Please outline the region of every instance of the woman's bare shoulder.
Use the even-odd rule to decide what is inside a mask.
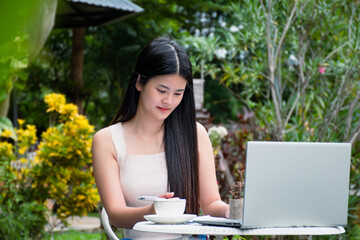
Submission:
[[[207,131],[206,129],[201,123],[197,122],[196,127],[197,125],[197,133],[199,138],[204,137],[208,137]]]
[[[112,150],[112,137],[110,129],[110,127],[106,127],[97,131],[93,137],[92,143],[92,147],[95,148],[100,148],[105,149]]]
[[[101,129],[96,132],[93,138],[93,141],[96,140],[94,141],[98,140],[102,140],[111,139],[111,136],[110,127],[106,127]]]
[[[110,130],[110,126],[105,128],[101,129],[95,133],[95,134],[92,141],[92,145],[93,161],[96,161],[96,159],[103,159],[107,156],[111,156],[113,159],[115,155],[116,155]]]

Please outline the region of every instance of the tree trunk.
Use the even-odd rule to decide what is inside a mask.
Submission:
[[[10,92],[7,96],[7,97],[4,101],[0,102],[0,117],[7,117],[9,107],[10,99]]]
[[[81,114],[83,114],[83,66],[84,52],[83,54],[84,46],[84,35],[85,29],[83,28],[74,28],[73,31],[72,45],[71,68],[71,72],[70,77],[74,84],[74,93],[72,97],[73,102],[78,106],[79,112]]]

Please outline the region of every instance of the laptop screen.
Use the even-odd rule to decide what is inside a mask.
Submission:
[[[270,227],[311,226],[338,226],[347,224],[347,218],[349,187],[351,144],[347,143],[315,143],[293,142],[248,142],[247,147],[245,179],[245,188],[243,222],[242,228]]]

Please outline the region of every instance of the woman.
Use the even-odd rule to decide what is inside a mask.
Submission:
[[[123,101],[110,126],[97,132],[93,139],[93,166],[97,187],[103,204],[109,216],[111,224],[116,227],[125,228],[126,237],[137,238],[139,234],[131,229],[135,223],[144,220],[143,215],[155,214],[154,205],[137,199],[140,195],[153,195],[166,198],[178,197],[187,199],[186,213],[198,214],[200,206],[203,213],[214,216],[227,217],[229,209],[227,204],[221,201],[216,180],[214,161],[211,143],[205,128],[201,124],[196,123],[191,62],[184,49],[177,44],[165,38],[159,38],[152,41],[140,54],[130,83]]]

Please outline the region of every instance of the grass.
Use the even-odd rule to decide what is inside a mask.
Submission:
[[[106,239],[105,237],[105,233],[101,232],[84,232],[72,230],[67,231],[63,232],[58,232],[54,233],[54,240],[93,240]],[[51,238],[49,235],[47,239],[50,240]]]
[[[98,212],[90,212],[86,215],[92,217],[96,217],[100,218],[100,213]]]
[[[93,240],[106,239],[106,235],[105,232],[100,229],[92,232],[83,231],[71,230],[64,231],[54,232],[53,237],[54,240]],[[100,218],[100,213],[96,211],[92,212],[88,212],[87,216]],[[123,236],[122,229],[119,229],[114,231],[120,240]],[[49,240],[51,239],[51,235],[49,234],[43,239]]]

